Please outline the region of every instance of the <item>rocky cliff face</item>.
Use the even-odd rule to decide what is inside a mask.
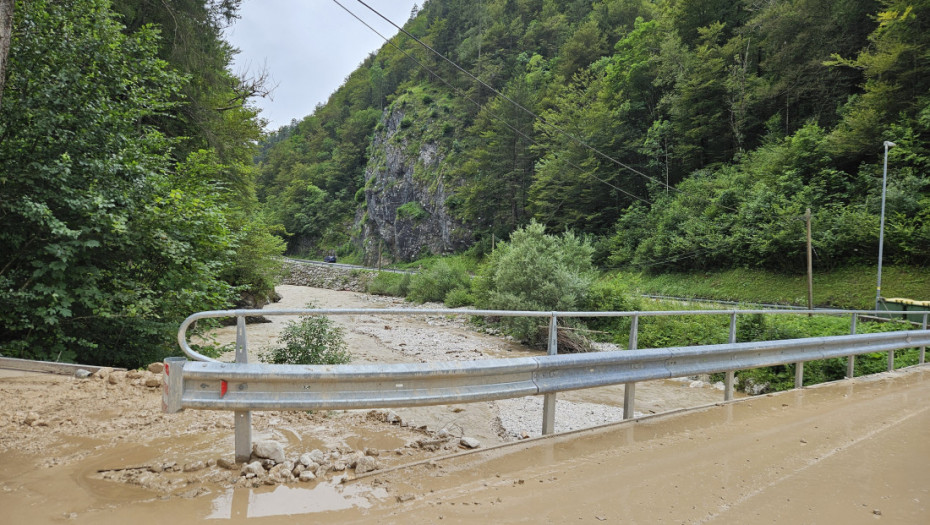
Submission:
[[[372,140],[369,160],[365,175],[364,204],[360,206],[356,218],[356,240],[363,250],[368,263],[377,263],[380,249],[384,259],[408,261],[428,253],[439,254],[461,251],[473,242],[473,232],[450,213],[448,202],[458,186],[448,175],[442,163],[445,157],[443,131],[450,129],[434,111],[432,115],[411,100],[399,98],[384,114]]]

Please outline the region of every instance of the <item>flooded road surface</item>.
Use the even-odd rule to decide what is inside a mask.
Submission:
[[[209,443],[204,436],[107,447],[93,437],[67,450],[78,453],[77,459],[50,466],[36,464],[33,456],[7,451],[0,455],[0,504],[4,510],[2,523],[184,524],[206,521],[220,523],[617,523],[926,523],[930,512],[930,369],[924,367],[766,396],[546,438],[527,440],[484,450],[429,458],[350,479],[236,489],[219,481],[199,483],[194,493],[169,495],[99,478],[99,469],[150,463],[165,447],[189,447],[203,451],[224,443]],[[387,447],[399,444],[400,436],[361,434],[354,438]]]
[[[522,522],[527,523],[850,523],[929,523],[930,513],[930,369],[925,367],[784,393],[543,440],[536,440],[445,462],[439,470],[421,466],[388,476],[395,491],[419,494],[414,501],[381,507],[385,522],[444,523]]]
[[[150,372],[121,372],[90,379],[0,372],[0,524],[65,523],[109,524],[264,523],[518,523],[523,522],[706,523],[807,523],[862,522],[926,523],[930,498],[930,369],[921,368],[719,405],[723,394],[710,386],[677,381],[646,382],[636,388],[639,420],[542,439],[517,440],[517,435],[538,433],[541,416],[538,398],[401,410],[396,420],[384,411],[254,412],[253,439],[271,439],[283,444],[289,459],[319,449],[333,466],[313,481],[262,485],[263,479],[242,477],[239,466],[223,468],[233,449],[233,419],[230,413],[186,410],[178,414],[161,414],[159,380]],[[356,362],[403,362],[529,355],[533,352],[506,340],[472,331],[460,321],[442,316],[414,319],[357,316],[337,319],[346,328]],[[587,426],[620,419],[622,386],[560,394],[556,424]],[[329,307],[396,307],[394,300],[326,290],[284,287],[284,308],[300,307],[310,300]],[[258,352],[272,343],[282,322],[249,326],[250,350]],[[361,455],[375,458],[377,470],[358,476],[348,461]],[[482,447],[469,453],[457,441],[462,436],[479,438]],[[703,408],[652,417],[648,414],[697,406]],[[523,416],[505,426],[507,413]]]

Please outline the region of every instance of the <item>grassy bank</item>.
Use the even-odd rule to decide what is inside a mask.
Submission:
[[[805,275],[784,275],[758,270],[734,269],[734,270],[653,275],[620,272],[621,276],[634,280],[642,293],[746,302],[767,303],[807,306],[807,280]],[[876,267],[859,266],[839,269],[828,272],[815,272],[813,278],[814,306],[856,309],[869,309],[874,307],[876,280]],[[882,268],[882,296],[887,297],[904,297],[919,300],[930,300],[930,270],[916,267],[895,266]]]

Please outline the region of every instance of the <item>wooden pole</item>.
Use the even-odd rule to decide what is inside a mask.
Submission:
[[[811,209],[807,207],[805,215],[807,234],[807,267],[808,289],[808,309],[813,310],[813,295],[812,272],[812,244]],[[813,314],[809,314],[810,317]]]

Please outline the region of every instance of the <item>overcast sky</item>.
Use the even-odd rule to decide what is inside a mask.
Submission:
[[[344,81],[347,76],[372,52],[380,48],[385,43],[381,38],[352,17],[331,0],[243,0],[240,12],[241,17],[226,33],[230,43],[241,51],[232,67],[236,74],[246,70],[254,74],[266,67],[273,84],[278,84],[270,99],[260,99],[253,102],[262,109],[261,116],[269,121],[266,129],[270,131],[310,114],[318,103],[323,103]],[[408,20],[413,4],[421,5],[423,0],[364,0],[372,7],[400,26]],[[387,37],[393,36],[398,31],[355,0],[338,1]]]

